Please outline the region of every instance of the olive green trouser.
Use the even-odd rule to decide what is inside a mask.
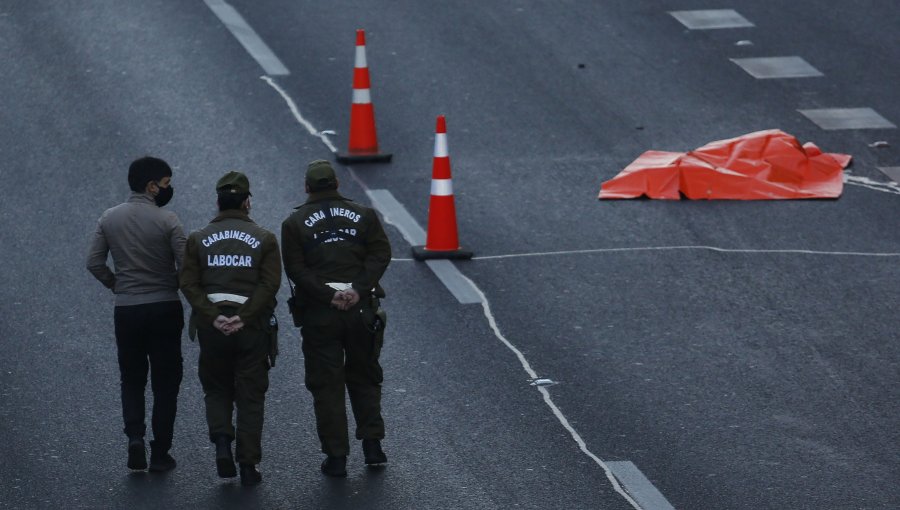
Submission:
[[[356,439],[384,439],[384,424],[381,414],[381,384],[384,376],[379,361],[384,332],[372,333],[366,327],[358,306],[346,312],[327,307],[315,306],[306,311],[301,332],[304,358],[306,387],[313,395],[317,429],[323,453],[332,456],[340,456],[349,454],[348,430],[345,399],[345,386],[349,397],[356,424]]]
[[[246,327],[240,331],[227,336],[214,329],[200,328],[198,332],[200,346],[199,375],[205,396],[206,414],[210,438],[213,443],[218,436],[226,436],[230,440],[236,438],[236,457],[239,464],[259,464],[261,457],[261,437],[263,425],[265,394],[269,386],[267,357],[268,347],[268,333]],[[236,406],[236,433],[231,418]]]

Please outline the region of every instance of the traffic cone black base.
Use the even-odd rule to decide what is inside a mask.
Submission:
[[[429,250],[424,247],[426,246],[413,246],[412,249],[413,258],[420,261],[432,259],[456,259],[467,260],[473,258],[473,252],[466,250]]]
[[[335,153],[336,159],[337,162],[345,164],[362,163],[375,163],[390,162],[392,158],[392,153],[362,154],[340,153]]]

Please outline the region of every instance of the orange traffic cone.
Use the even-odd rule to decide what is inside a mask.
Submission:
[[[336,157],[337,161],[343,163],[366,162],[385,162],[390,161],[392,155],[388,153],[379,153],[375,123],[374,108],[371,101],[369,72],[367,65],[365,47],[365,33],[363,29],[357,31],[352,103],[349,141],[347,153],[338,153]]]
[[[461,250],[459,244],[454,200],[452,186],[451,169],[448,149],[445,116],[438,116],[435,139],[429,215],[426,242],[425,246],[414,246],[412,250],[414,258],[419,260],[443,258],[458,259],[470,259],[474,254],[470,251]]]

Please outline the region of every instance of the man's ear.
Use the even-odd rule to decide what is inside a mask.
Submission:
[[[152,195],[153,194],[152,190],[152,186],[156,186],[158,190],[158,184],[157,186],[156,182],[151,180],[150,182],[149,180],[145,186],[145,193],[148,194]]]

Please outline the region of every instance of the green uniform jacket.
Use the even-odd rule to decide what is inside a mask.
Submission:
[[[257,327],[266,323],[275,306],[275,298],[280,286],[282,269],[277,239],[274,234],[254,223],[245,212],[235,210],[221,211],[207,227],[191,233],[188,239],[180,281],[181,290],[191,305],[201,325],[210,326],[220,313],[219,306],[226,305],[236,308],[236,313],[247,326]],[[246,297],[246,302],[240,303],[226,300],[216,304],[208,298],[209,294],[231,294]]]
[[[375,287],[378,293],[383,294],[378,284],[391,259],[391,246],[375,210],[356,203],[342,196],[335,190],[310,193],[307,201],[296,209],[282,224],[282,255],[287,276],[297,285],[299,299],[307,303],[329,306],[336,290],[326,286],[328,282],[351,283],[353,288],[363,297],[368,296]]]

